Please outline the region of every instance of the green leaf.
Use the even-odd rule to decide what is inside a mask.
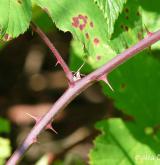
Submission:
[[[150,53],[150,52],[146,50],[128,61],[112,72],[109,76],[109,80],[115,92],[111,92],[106,85],[103,85],[103,90],[105,94],[110,96],[114,101],[115,106],[120,110],[129,115],[133,117],[134,121],[138,123],[140,127],[155,127],[155,126],[160,124],[160,104],[159,100],[160,96],[160,90],[159,86],[160,78],[159,70],[160,66],[160,62],[159,58],[154,52]],[[159,55],[160,51],[157,52],[158,56]]]
[[[150,0],[140,0],[140,4],[142,8],[143,20],[143,24],[147,26],[145,27],[149,28],[147,29],[152,32],[153,31],[155,31],[159,29],[160,25],[160,16],[159,9],[160,1],[158,0],[154,0],[154,3],[151,3]],[[148,19],[149,18],[151,19]]]
[[[115,1],[111,0],[94,0],[95,2],[99,7],[102,11],[107,22],[107,28],[109,36],[111,36],[111,34],[112,34],[114,30],[114,26],[115,22],[117,19],[120,13],[122,12],[124,4],[128,1],[126,0],[113,0]]]
[[[10,156],[11,152],[10,141],[8,139],[0,137],[0,163],[1,165],[5,164],[5,159]]]
[[[84,49],[85,55],[86,56],[82,55],[82,59],[87,61],[88,63],[96,68],[103,64],[107,61],[111,59],[116,55],[114,51],[112,50],[108,44],[108,40],[109,36],[107,29],[102,27],[107,27],[106,19],[104,17],[103,13],[93,1],[94,0],[77,0],[75,3],[75,0],[60,0],[62,1],[56,0],[34,0],[34,3],[40,6],[43,10],[47,12],[52,19],[53,21],[59,29],[65,31],[63,32],[69,31],[72,33],[74,38],[80,42]]]
[[[152,4],[150,0],[141,0],[139,1],[142,8],[143,24],[148,30],[148,31],[152,32],[157,31],[160,27],[160,14],[159,10],[160,2],[159,0],[154,0],[154,4],[153,2]],[[158,42],[152,46],[152,49],[160,49],[160,42]]]
[[[117,54],[123,51],[127,48],[135,44],[143,37],[142,26],[142,20],[140,14],[139,5],[136,0],[131,0],[133,1],[128,1],[124,6],[123,12],[119,15],[118,19],[115,24],[115,30],[112,36],[111,40],[109,40],[109,43],[108,43]],[[72,69],[74,69],[78,66],[73,66],[76,65],[80,60],[82,64],[85,55],[85,52],[81,51],[83,50],[82,45],[81,43],[76,43],[79,41],[73,41],[71,46],[71,50],[70,65]],[[95,60],[91,63],[89,62],[87,63],[91,66],[90,67],[86,66],[83,67],[88,67],[89,68],[85,69],[90,71],[98,67],[107,62],[108,61],[100,56],[99,55],[99,60]],[[110,55],[110,52],[104,50],[103,54],[106,56]],[[79,51],[80,49],[80,53]],[[76,64],[75,62],[76,60]]]
[[[18,36],[20,34],[25,32],[29,26],[29,25],[31,18],[31,10],[32,12],[31,5],[31,1],[29,0],[1,0],[0,9],[0,16],[1,14],[0,21],[0,38],[3,38],[3,40],[7,41]]]
[[[159,58],[158,56],[160,52],[158,50],[152,51],[149,49],[131,59],[122,65],[112,72],[109,76],[109,80],[115,92],[111,92],[107,85],[103,85],[103,90],[106,95],[111,97],[114,101],[116,108],[133,117],[133,118],[140,126],[145,128],[149,126],[150,127],[154,127],[160,123],[160,101],[159,103],[160,93],[159,89],[160,76],[159,72],[160,64]],[[141,29],[141,26],[134,28],[135,35],[128,38],[130,35],[126,33],[126,34],[116,30],[113,36],[116,36],[112,40],[113,47],[116,49],[117,53],[121,52],[124,48],[126,42],[126,47],[127,47],[138,42],[138,38],[142,38],[144,29]],[[131,10],[136,7],[134,7],[133,2],[129,1],[126,5],[128,9],[128,13],[136,15],[134,18],[134,24],[140,24],[141,20],[137,18],[141,15],[138,9]],[[115,25],[118,27],[122,21],[122,19],[125,18],[125,13],[122,13]],[[124,37],[125,42],[122,41]],[[131,28],[133,25],[131,22]],[[125,6],[124,10],[127,8]],[[123,21],[125,24],[125,19]]]
[[[131,0],[133,1],[128,1],[124,6],[123,12],[122,12],[118,18],[118,19],[115,24],[115,29],[111,39],[110,44],[114,50],[118,53],[120,53],[129,47],[130,47],[135,44],[140,40],[143,38],[143,30],[142,23],[141,10],[139,9],[139,5],[136,0]]]
[[[77,40],[74,40],[74,38],[71,42],[70,51],[70,60],[69,62],[71,70],[72,70],[76,72],[80,67],[83,63],[84,62],[82,57],[84,56],[85,58],[85,55],[82,44]],[[88,63],[84,63],[86,64],[81,68],[80,72],[81,70],[81,73],[88,73],[92,71],[93,69]]]
[[[35,165],[48,165],[48,163],[49,155],[45,154],[47,155],[43,155],[40,159],[40,160],[37,161]]]
[[[91,150],[90,155],[90,164],[93,165],[118,165],[116,164],[125,165],[156,165],[160,164],[159,154],[158,154],[160,147],[159,148],[159,143],[156,143],[153,138],[145,134],[136,124],[123,122],[121,119],[109,119],[111,120],[106,120],[99,122],[96,126],[98,129],[102,131],[102,135],[98,136],[94,142],[94,148]]]
[[[111,73],[110,72],[109,79],[110,83],[115,91],[113,94],[106,85],[103,84],[103,90],[106,95],[111,97],[114,101],[116,108],[133,117],[133,118],[139,125],[139,126],[144,128],[149,127],[155,127],[160,124],[160,104],[159,100],[160,96],[160,90],[159,86],[160,78],[159,70],[160,66],[159,56],[160,50],[152,50],[148,49],[125,63]],[[123,50],[122,42],[120,42],[120,38],[117,34],[117,37],[113,41],[113,46],[117,47],[117,53]],[[124,39],[126,39],[127,45],[129,41],[131,41],[130,44],[134,44],[137,38],[130,40],[124,35]],[[139,26],[139,32],[136,36],[143,37],[142,31]],[[141,13],[136,10],[137,14],[137,21],[138,23],[138,17]]]
[[[51,19],[47,14],[48,13],[46,13],[41,10],[42,9],[36,6],[33,7],[33,12],[32,21],[45,32],[47,33],[51,31],[53,32],[53,31],[57,29],[55,27],[52,20]]]
[[[9,121],[0,117],[0,133],[5,132],[5,133],[9,133],[10,131],[10,125]]]

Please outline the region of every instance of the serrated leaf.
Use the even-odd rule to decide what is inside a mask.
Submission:
[[[117,108],[127,114],[133,117],[133,118],[140,126],[145,128],[146,126],[153,127],[160,124],[160,119],[160,104],[158,100],[160,97],[159,93],[160,93],[159,89],[160,75],[159,73],[160,63],[158,56],[160,51],[151,51],[148,47],[148,50],[144,52],[125,63],[114,71],[109,75],[109,80],[113,87],[116,92],[112,93],[105,84],[102,90],[113,99]],[[140,30],[138,26],[139,32],[135,33],[135,36],[131,36],[132,41],[124,35],[123,37],[120,32],[120,38],[117,32],[117,37],[111,41],[117,52],[121,52],[123,47],[124,46],[120,46],[126,44],[121,41],[122,36],[128,45],[129,41],[131,45],[135,43],[137,36],[137,43],[139,37],[143,37],[143,33],[144,29]],[[137,16],[133,18],[138,21],[138,17],[142,14],[137,10],[133,11]],[[116,24],[118,25],[119,19]]]
[[[112,49],[117,52],[117,54],[123,51],[127,48],[135,44],[139,41],[140,37],[142,38],[143,37],[142,26],[142,21],[139,8],[139,5],[136,0],[131,0],[133,1],[128,1],[124,6],[123,12],[119,15],[118,19],[115,24],[115,31],[111,39],[108,44],[111,45]],[[79,54],[78,51],[78,50],[82,49],[82,47],[80,42],[78,45],[77,41],[72,41],[73,45],[71,45],[71,58],[70,56],[71,62],[71,68],[76,68],[76,66],[74,66],[79,60],[83,61],[84,55],[85,57],[85,51],[83,54],[81,50]],[[90,65],[90,68],[94,69],[98,67],[107,62],[108,61],[104,59],[95,60],[95,61],[91,63],[87,63]],[[104,51],[105,56],[106,56],[111,53],[108,51]],[[101,58],[101,56],[98,57]],[[77,43],[77,44],[73,44],[76,43]],[[77,45],[79,46],[74,46]],[[78,47],[80,47],[81,45],[81,48]]]
[[[95,2],[99,7],[102,11],[107,22],[107,28],[109,36],[111,36],[114,30],[114,26],[115,22],[117,19],[120,13],[122,12],[124,4],[128,1],[126,0],[94,0]]]
[[[24,33],[29,26],[29,25],[31,18],[31,12],[32,10],[31,5],[31,1],[29,0],[1,0],[0,5],[0,13],[1,17],[0,18],[0,38],[3,38],[3,40],[7,41],[18,36],[20,34]]]
[[[124,122],[120,119],[108,119],[110,120],[105,120],[100,122],[95,126],[102,131],[102,135],[98,136],[94,142],[94,148],[91,150],[90,155],[90,164],[93,165],[118,165],[116,164],[125,165],[159,165],[160,161],[158,153],[160,148],[158,143],[155,142],[151,136],[145,135],[145,133],[136,125],[132,123],[126,123]]]
[[[135,44],[140,40],[143,39],[143,32],[144,30],[142,25],[142,21],[141,10],[139,9],[139,5],[137,2],[137,0],[131,0],[133,1],[128,1],[124,6],[123,11],[118,18],[118,19],[115,24],[115,30],[112,36],[110,43],[111,44],[113,49],[118,53],[120,53],[129,47],[134,45]]]
[[[65,31],[63,32],[70,31],[73,35],[73,36],[76,40],[80,41],[84,48],[86,57],[86,61],[90,64],[96,67],[98,67],[115,56],[116,55],[114,51],[112,50],[108,44],[108,40],[109,36],[107,30],[107,28],[103,28],[103,27],[107,27],[107,25],[106,21],[102,12],[98,7],[93,1],[94,0],[77,0],[75,3],[75,0],[36,0],[33,2],[40,6],[43,10],[47,12],[54,22],[59,29]],[[84,61],[85,60],[83,55],[82,57]]]
[[[147,30],[151,32],[157,31],[160,27],[160,14],[159,10],[160,2],[159,0],[154,0],[154,4],[153,2],[152,4],[150,0],[140,0],[139,2],[142,8],[143,24],[143,26],[148,29],[143,30],[146,32],[147,32]],[[152,49],[160,49],[160,42],[158,42],[152,46]]]
[[[145,51],[131,59],[112,72],[109,76],[109,80],[113,87],[115,91],[114,93],[109,90],[104,84],[103,89],[103,91],[113,99],[116,107],[120,110],[129,115],[133,117],[133,120],[138,123],[140,127],[144,127],[144,128],[148,126],[153,127],[160,124],[160,104],[159,100],[160,96],[160,87],[159,89],[160,75],[159,69],[160,67],[160,62],[157,56],[156,56],[153,51],[152,53],[148,51],[149,52]],[[156,53],[159,55],[160,51]]]
[[[49,16],[48,17],[47,13],[43,12],[40,7],[35,6],[34,8],[33,6],[33,12],[32,21],[39,27],[43,30],[43,32],[47,33],[51,31],[53,32],[53,31],[57,29],[55,27],[53,23],[53,22]]]

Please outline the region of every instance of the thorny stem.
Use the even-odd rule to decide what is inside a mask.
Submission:
[[[57,60],[57,64],[60,64],[64,71],[67,78],[69,82],[69,85],[73,85],[74,84],[73,77],[72,73],[67,65],[63,59],[60,54],[57,50],[53,44],[42,30],[32,22],[31,25],[31,26],[33,30],[34,31],[36,32],[48,47],[49,49],[50,47],[50,49],[55,56]]]
[[[26,151],[33,143],[39,134],[52,119],[56,114],[62,110],[77,96],[88,87],[94,83],[94,82],[99,81],[99,78],[104,75],[108,75],[111,71],[141,51],[150,46],[159,40],[160,40],[160,30],[150,35],[147,36],[147,37],[140,41],[135,45],[129,48],[122,53],[118,55],[104,65],[78,81],[76,81],[74,86],[70,86],[66,91],[54,104],[51,108],[41,119],[33,128],[25,140],[22,144],[14,153],[8,161],[6,165],[14,165],[18,163]]]

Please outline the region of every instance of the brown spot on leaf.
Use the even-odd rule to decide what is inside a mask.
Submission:
[[[122,83],[120,87],[123,91],[126,87],[126,84]]]
[[[138,32],[137,36],[139,40],[143,39],[143,36],[141,32]]]
[[[93,29],[94,25],[92,21],[90,23],[90,27],[92,27]]]
[[[72,25],[73,26],[77,28],[79,26],[79,22],[78,17],[73,17],[72,20],[73,20]]]
[[[96,46],[100,43],[100,42],[98,38],[94,38],[94,40],[93,41]]]
[[[76,28],[80,28],[78,29],[82,30],[86,27],[87,21],[87,16],[85,16],[80,14],[76,17],[72,17],[72,26]]]
[[[130,18],[127,16],[124,17],[128,20]]]
[[[8,40],[9,36],[8,34],[5,34],[4,37],[5,40]]]
[[[125,26],[125,31],[128,31],[129,30],[128,26]]]
[[[85,17],[83,15],[79,14],[78,17],[80,19],[85,19]]]
[[[85,25],[83,24],[81,25],[79,25],[79,29],[82,31],[85,27]]]
[[[98,54],[96,57],[97,60],[100,60],[101,58],[100,54],[99,56]]]
[[[137,16],[141,16],[138,10],[136,14]]]
[[[123,29],[124,29],[124,25],[122,24],[119,26]]]
[[[16,1],[20,4],[22,4],[22,0],[18,0]]]
[[[89,39],[89,34],[87,33],[85,33],[86,39]]]
[[[5,41],[8,41],[12,39],[12,37],[7,34],[5,34],[3,38]]]
[[[43,8],[44,11],[49,15],[50,15],[49,10],[47,8]]]
[[[125,8],[125,12],[128,13],[129,11],[129,9],[127,8]]]

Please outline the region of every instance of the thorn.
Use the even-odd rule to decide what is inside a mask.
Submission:
[[[153,33],[149,31],[146,25],[144,23],[144,26],[148,36],[154,35],[153,34]],[[151,46],[149,46],[149,51],[151,54]]]
[[[30,114],[25,112],[25,114],[32,118],[32,119],[36,120],[38,119],[34,116]]]
[[[36,123],[41,119],[39,118],[34,116],[28,113],[24,113],[33,119]]]
[[[108,77],[104,75],[100,77],[99,80],[101,80],[105,82],[113,92],[114,90],[110,84],[107,78]]]
[[[55,133],[58,134],[58,132],[54,129],[53,128],[50,122],[49,125],[48,123],[45,129],[47,129],[51,130]]]
[[[61,63],[58,61],[57,61],[55,65],[55,67],[59,64]]]
[[[153,33],[149,31],[146,25],[144,23],[144,26],[148,36],[154,35],[153,34]]]
[[[79,68],[76,73],[80,72],[80,71],[85,64],[85,60],[83,63]]]
[[[32,144],[35,143],[39,143],[37,139],[38,138],[33,138],[32,140]]]

